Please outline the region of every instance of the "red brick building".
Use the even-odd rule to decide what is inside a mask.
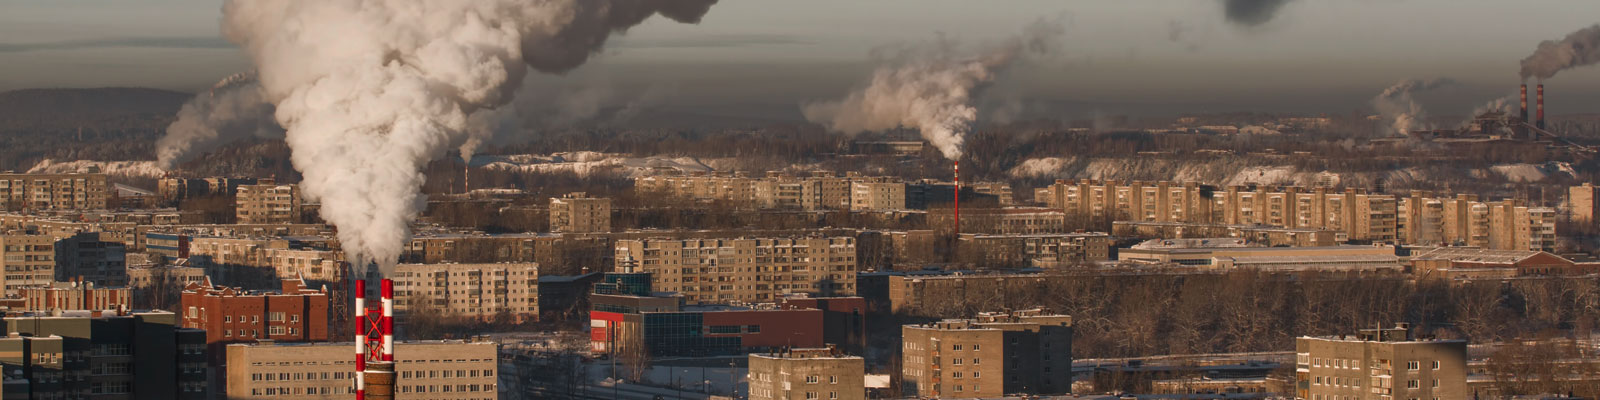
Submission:
[[[232,343],[252,343],[260,339],[269,339],[280,342],[311,342],[328,340],[328,323],[329,297],[326,289],[316,290],[307,288],[303,279],[284,279],[281,292],[261,292],[218,286],[190,283],[182,294],[182,327],[206,329],[208,346],[212,355],[222,355],[225,344]]]

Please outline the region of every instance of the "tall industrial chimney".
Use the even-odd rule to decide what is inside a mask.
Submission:
[[[367,305],[366,279],[357,279],[354,283],[354,307],[356,330],[355,338],[356,349],[355,378],[356,400],[393,400],[395,384],[394,368],[393,315],[393,282],[389,279],[379,280],[381,300],[377,309],[369,309]],[[374,318],[369,320],[368,316],[374,314]]]
[[[1542,83],[1537,85],[1537,128],[1544,130],[1546,129],[1545,116],[1544,86]]]
[[[1527,85],[1525,83],[1520,86],[1520,117],[1522,122],[1525,123],[1529,122]]]
[[[960,219],[959,196],[961,189],[959,178],[959,161],[955,161],[954,165],[954,234],[959,235],[960,231]]]
[[[355,365],[355,400],[365,400],[365,382],[368,340],[366,334],[368,328],[366,318],[366,279],[358,277],[354,284],[353,296],[354,301],[355,325],[356,330],[355,335],[356,356]]]

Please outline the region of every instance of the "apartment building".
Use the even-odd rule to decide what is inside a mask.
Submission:
[[[906,209],[906,185],[902,182],[853,182],[851,186],[851,192],[849,196],[850,205],[849,209],[855,211],[891,210]]]
[[[1212,238],[1208,239],[1152,239],[1118,251],[1118,260],[1157,264],[1172,264],[1223,269],[1244,268],[1272,271],[1373,271],[1384,270],[1399,271],[1402,266],[1395,247],[1384,245],[1342,245],[1323,247],[1266,247],[1237,238]]]
[[[1570,220],[1577,224],[1592,225],[1596,221],[1595,216],[1596,210],[1600,208],[1600,186],[1596,186],[1591,183],[1583,183],[1583,184],[1569,187],[1565,204]]]
[[[641,271],[651,273],[656,290],[677,292],[693,303],[771,303],[788,294],[805,294],[822,297],[849,296],[855,294],[856,242],[852,237],[812,237],[805,238],[670,239],[617,240],[615,255],[619,268],[623,263],[636,263]]]
[[[54,237],[46,235],[6,234],[0,236],[0,265],[4,266],[4,296],[14,296],[24,287],[48,285],[55,282],[56,254]]]
[[[79,174],[24,174],[0,173],[0,205],[8,209],[51,210],[99,210],[106,209],[111,196],[110,187],[106,175],[97,173]]]
[[[165,201],[178,201],[191,198],[234,194],[240,185],[252,185],[258,183],[256,178],[228,178],[224,177],[194,178],[164,177],[157,183],[157,194]]]
[[[227,374],[225,395],[230,399],[315,400],[352,398],[354,391],[354,344],[349,342],[335,343],[265,343],[234,344],[226,346]],[[499,398],[496,365],[498,345],[491,342],[438,341],[413,341],[394,343],[395,370],[395,399],[430,400],[493,400]]]
[[[1014,261],[1040,266],[1054,267],[1080,262],[1108,261],[1111,244],[1111,236],[1103,233],[1065,233],[1060,234],[1004,235],[976,234],[961,234],[958,238],[958,247],[961,254],[980,259],[998,262]]]
[[[1435,340],[1413,338],[1408,325],[1401,323],[1394,328],[1362,329],[1357,334],[1329,337],[1301,337],[1296,340],[1297,376],[1296,399],[1313,400],[1465,399],[1472,397],[1467,382],[1467,343],[1462,340]]]
[[[1220,189],[1189,183],[1062,180],[1036,193],[1050,207],[1062,209],[1071,218],[1090,218],[1094,221],[1164,222],[1233,225],[1252,225],[1338,231],[1337,242],[1349,240],[1421,245],[1450,244],[1509,250],[1538,250],[1552,248],[1555,238],[1554,223],[1558,216],[1554,209],[1529,206],[1517,200],[1481,201],[1476,196],[1464,194],[1453,197],[1437,197],[1427,192],[1413,192],[1402,196],[1373,194],[1354,189],[1340,191],[1326,188],[1235,186]]]
[[[330,282],[339,280],[339,273],[345,266],[342,250],[327,250],[312,248],[297,249],[293,248],[267,248],[261,250],[266,266],[275,271],[276,276],[282,278],[288,278],[292,277],[318,281]]]
[[[177,327],[175,314],[164,311],[121,313],[106,313],[87,311],[69,311],[49,314],[10,313],[3,318],[5,329],[18,335],[0,338],[0,365],[9,377],[20,376],[22,380],[6,379],[5,398],[50,399],[169,399],[198,400],[208,398],[204,331]]]
[[[396,267],[392,276],[395,286],[395,310],[403,316],[403,312],[427,305],[451,315],[477,318],[487,321],[502,315],[511,316],[514,321],[537,320],[539,315],[538,292],[538,265],[534,263],[485,263],[481,264],[402,264]]]
[[[1161,239],[1222,238],[1239,238],[1249,242],[1271,247],[1297,247],[1334,246],[1340,241],[1336,238],[1344,234],[1332,230],[1313,228],[1286,228],[1255,225],[1233,225],[1202,223],[1168,222],[1117,221],[1112,224],[1112,235],[1128,238]]]
[[[56,257],[55,279],[64,281],[78,279],[106,286],[126,286],[128,282],[126,259],[126,244],[118,241],[108,234],[100,232],[86,232],[62,238],[55,243]]]
[[[414,236],[402,255],[402,262],[427,264],[487,262],[492,261],[535,261],[535,255],[551,252],[556,242],[563,237],[557,235],[525,233],[521,234],[427,234]]]
[[[658,175],[635,179],[635,189],[642,192],[652,192],[678,198],[699,201],[723,201],[765,208],[811,210],[891,210],[905,208],[905,183],[890,177],[865,177],[854,173],[840,174],[819,171],[807,176],[795,176],[772,172],[761,178],[754,178],[739,174],[722,174],[675,176]],[[858,199],[857,193],[869,197]],[[855,184],[869,184],[858,188]]]
[[[258,184],[237,186],[236,197],[236,210],[237,224],[291,224],[300,222],[301,197],[297,185],[286,184],[280,185],[269,179],[263,179]]]
[[[71,282],[55,282],[44,286],[21,288],[18,295],[23,305],[19,308],[12,308],[12,311],[47,312],[54,310],[131,310],[133,306],[131,299],[131,289],[124,287],[98,287],[92,282],[75,281]]]
[[[902,327],[902,392],[925,398],[988,398],[1014,394],[1058,394],[1070,392],[1072,375],[1072,320],[1070,316],[1051,314],[1048,310],[1035,309],[1000,313],[982,313],[973,319],[950,319],[928,324],[906,325]]]
[[[783,352],[750,354],[748,360],[749,400],[821,399],[858,400],[866,399],[864,361],[862,357],[844,355],[832,348],[794,348]]]
[[[611,228],[611,199],[589,197],[586,193],[579,192],[567,194],[559,198],[552,197],[549,201],[550,231],[561,233],[578,233],[609,232]]]

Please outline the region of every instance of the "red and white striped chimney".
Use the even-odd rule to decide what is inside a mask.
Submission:
[[[393,280],[385,278],[381,282],[381,289],[382,325],[381,329],[382,335],[382,361],[394,362],[394,344],[393,337],[394,333],[393,322]]]
[[[961,188],[959,177],[959,161],[954,161],[954,234],[959,235],[961,226],[960,221],[960,204],[959,200],[960,196]]]
[[[1545,115],[1544,86],[1542,83],[1537,85],[1537,127],[1541,130],[1546,130]]]
[[[368,340],[366,336],[366,306],[365,302],[366,288],[366,283],[364,279],[358,279],[354,282],[355,288],[353,292],[355,319],[355,345],[356,349],[355,378],[356,400],[365,400],[365,386],[364,381],[366,366]]]
[[[1522,122],[1526,123],[1529,122],[1528,103],[1528,88],[1525,83],[1520,86],[1520,115]]]

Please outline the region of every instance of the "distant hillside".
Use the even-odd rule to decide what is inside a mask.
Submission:
[[[98,117],[137,114],[150,114],[173,115],[192,95],[188,93],[148,88],[112,88],[48,89],[24,89],[0,92],[0,121],[20,118],[70,116],[77,117]]]
[[[23,170],[45,159],[117,161],[154,159],[152,144],[171,122],[182,105],[192,96],[186,93],[148,88],[92,88],[88,89],[28,89],[0,92],[0,170]]]

